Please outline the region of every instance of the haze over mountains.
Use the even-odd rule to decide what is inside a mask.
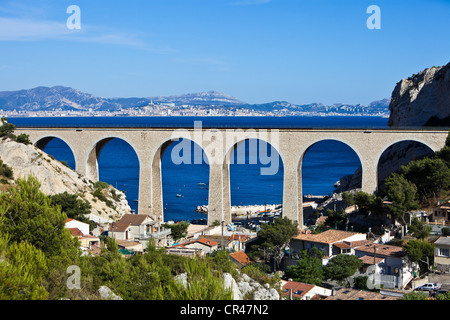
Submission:
[[[0,109],[6,111],[47,111],[58,109],[65,111],[104,111],[108,110],[113,111],[123,109],[144,107],[152,103],[162,105],[166,104],[178,106],[184,105],[197,106],[210,106],[227,108],[252,109],[256,111],[278,112],[283,109],[285,113],[289,111],[319,113],[349,113],[381,114],[388,115],[390,98],[372,102],[368,105],[348,105],[340,103],[329,106],[319,103],[314,103],[303,105],[292,104],[286,101],[277,101],[261,104],[249,104],[222,92],[213,91],[167,96],[120,98],[109,98],[97,97],[91,94],[82,92],[73,88],[61,86],[53,87],[43,87],[14,91],[0,91]]]

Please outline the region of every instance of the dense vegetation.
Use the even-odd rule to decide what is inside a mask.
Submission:
[[[15,185],[0,195],[0,299],[98,299],[97,289],[101,286],[108,286],[115,293],[124,299],[231,299],[231,292],[223,289],[222,272],[234,270],[226,252],[220,252],[210,257],[193,259],[165,254],[163,249],[156,249],[152,245],[145,254],[126,258],[118,252],[118,247],[114,239],[107,237],[106,246],[99,256],[82,256],[77,239],[71,236],[69,230],[64,227],[67,216],[59,203],[61,199],[74,200],[70,196],[52,197],[46,196],[39,190],[40,184],[36,178],[31,177],[27,179],[18,179]],[[77,266],[80,270],[80,289],[70,289],[67,285],[68,276],[67,271],[70,266]],[[185,272],[188,280],[186,285],[175,277]],[[84,204],[74,201],[76,207],[81,204],[81,210],[87,210]]]

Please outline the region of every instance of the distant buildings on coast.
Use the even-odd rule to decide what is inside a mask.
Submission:
[[[129,116],[133,117],[148,116],[267,116],[271,117],[294,116],[304,116],[308,117],[315,116],[372,116],[388,118],[390,113],[388,112],[359,109],[350,108],[345,106],[324,111],[304,111],[286,108],[272,111],[251,109],[243,107],[218,106],[214,105],[201,106],[193,105],[176,105],[172,103],[162,104],[151,104],[143,107],[125,108],[114,110],[94,110],[91,108],[87,110],[68,110],[61,108],[54,108],[50,110],[4,110],[0,109],[0,115],[3,117],[96,117],[106,117]]]

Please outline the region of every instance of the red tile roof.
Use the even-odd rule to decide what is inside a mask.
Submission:
[[[230,253],[230,257],[231,257],[242,265],[244,266],[253,261],[248,257],[247,253],[246,255],[243,251],[237,251],[239,252]]]
[[[218,245],[219,243],[213,240],[212,240],[205,238],[200,238],[202,239],[197,239],[182,243],[171,247],[172,248],[180,247],[187,248],[186,246],[190,244],[196,243],[200,243],[207,246],[212,247]]]
[[[83,234],[78,228],[68,228],[70,231],[72,236],[76,236],[80,237],[84,235]]]
[[[318,234],[307,234],[301,233],[291,239],[303,240],[320,243],[330,244],[341,241],[345,240],[345,239],[358,234],[357,232],[352,232],[340,230],[333,230],[331,229]]]
[[[287,296],[289,296],[290,292],[290,289],[292,289],[292,296],[297,298],[301,298],[304,296],[311,290],[315,287],[314,285],[302,283],[302,282],[289,281],[284,284],[282,288],[283,292],[282,295]]]
[[[193,243],[198,242],[211,247],[218,245],[219,243],[213,240],[211,240],[206,238],[202,238],[200,239],[194,240],[189,243]]]
[[[233,240],[239,240],[239,238],[241,242],[245,242],[251,237],[247,235],[243,235],[233,234],[234,235],[230,236],[228,240],[230,241]]]
[[[138,214],[125,214],[118,222],[114,223],[113,227],[113,231],[119,232],[123,232],[131,225],[141,225],[149,216],[150,215]]]
[[[365,255],[359,258],[364,264],[370,265],[372,265],[374,264],[374,260],[375,258],[375,264],[377,264],[377,266],[380,262],[384,261],[384,258],[376,257],[374,258],[374,256]]]
[[[371,254],[372,256],[374,253],[374,246],[376,249],[376,254],[377,256],[381,256],[388,257],[386,256],[395,257],[402,257],[406,255],[406,251],[404,251],[402,247],[394,246],[390,245],[382,244],[367,243],[367,244],[355,248],[355,251],[357,251]]]

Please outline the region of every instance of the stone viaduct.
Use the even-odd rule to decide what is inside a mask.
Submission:
[[[76,171],[93,181],[98,181],[98,159],[103,147],[112,139],[117,138],[126,141],[136,152],[139,163],[139,188],[138,213],[154,215],[163,221],[163,209],[161,167],[161,160],[165,151],[170,144],[180,138],[189,139],[200,146],[208,159],[210,169],[209,180],[208,225],[216,221],[231,223],[230,159],[238,145],[248,139],[257,139],[269,143],[279,154],[283,163],[284,172],[283,183],[283,206],[282,215],[298,222],[299,226],[303,226],[302,185],[302,160],[308,149],[316,143],[325,140],[334,140],[344,143],[353,149],[358,156],[362,167],[362,191],[372,193],[377,191],[377,168],[380,157],[387,148],[398,142],[405,141],[416,141],[424,144],[434,151],[440,150],[444,145],[449,131],[421,129],[373,129],[369,130],[359,129],[260,129],[218,129],[204,128],[195,125],[188,128],[59,128],[36,127],[30,128],[16,128],[16,134],[25,133],[29,135],[32,142],[42,150],[54,137],[63,140],[72,150],[76,164]]]

